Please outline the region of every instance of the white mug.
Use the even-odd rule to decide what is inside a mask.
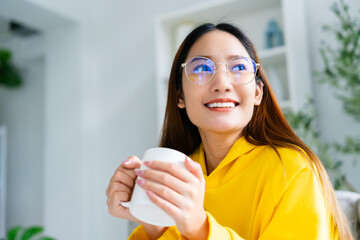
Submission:
[[[153,225],[162,226],[171,226],[175,225],[175,221],[164,211],[152,202],[148,197],[144,189],[136,185],[135,186],[133,192],[132,197],[130,202],[124,202],[120,203],[125,207],[128,207],[132,215],[138,219],[142,221]],[[180,166],[185,167],[185,159],[186,155],[178,151],[173,149],[160,147],[152,148],[145,151],[142,161],[150,161],[154,160],[174,163]],[[143,163],[140,169],[144,170],[148,169]]]

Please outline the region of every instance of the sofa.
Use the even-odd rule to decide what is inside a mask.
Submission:
[[[353,233],[354,239],[360,240],[360,193],[353,192],[347,191],[335,191],[335,194],[337,198],[339,203],[345,214],[348,219],[351,229]]]

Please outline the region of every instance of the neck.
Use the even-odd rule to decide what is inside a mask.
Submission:
[[[242,136],[242,132],[238,132],[229,134],[221,133],[206,132],[199,129],[200,135],[202,140],[205,153],[206,164],[207,168],[207,175],[209,175],[219,164],[225,157],[234,143]]]

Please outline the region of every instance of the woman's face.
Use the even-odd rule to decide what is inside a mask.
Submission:
[[[200,133],[212,132],[221,133],[238,133],[241,137],[243,128],[249,123],[253,113],[254,106],[260,104],[262,96],[262,83],[256,84],[255,80],[247,84],[243,85],[238,84],[227,75],[225,64],[216,64],[216,73],[211,81],[203,85],[193,84],[186,76],[183,69],[182,79],[183,95],[179,100],[178,107],[185,108],[191,122],[198,127]],[[205,34],[196,41],[190,50],[186,60],[196,56],[205,56],[211,59],[215,63],[226,63],[235,56],[251,57],[238,39],[229,33],[220,30],[216,30]],[[223,102],[230,103],[226,108],[223,104],[213,104]]]

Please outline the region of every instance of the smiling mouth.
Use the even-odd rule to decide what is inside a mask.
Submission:
[[[213,108],[233,108],[237,106],[238,105],[239,105],[238,103],[230,102],[212,102],[214,103],[204,104],[206,107]]]

